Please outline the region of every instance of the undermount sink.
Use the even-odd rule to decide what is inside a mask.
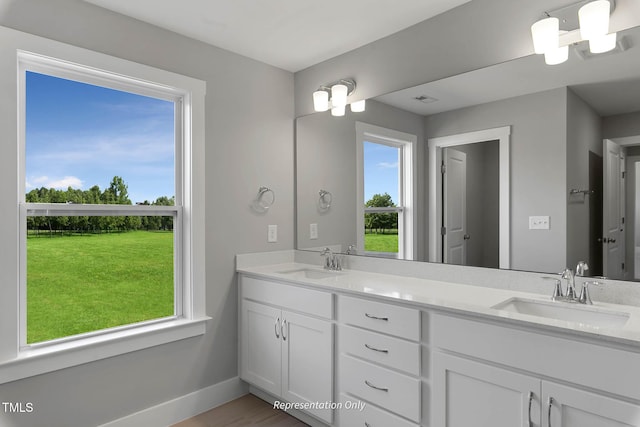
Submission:
[[[328,278],[334,278],[342,273],[336,271],[332,271],[316,269],[304,268],[296,269],[277,272],[280,274],[283,274],[299,278],[316,279],[316,280]]]
[[[551,319],[580,323],[586,325],[598,327],[617,328],[624,326],[630,317],[629,313],[622,312],[598,308],[575,303],[548,301],[543,301],[521,298],[511,298],[492,307],[494,309]]]

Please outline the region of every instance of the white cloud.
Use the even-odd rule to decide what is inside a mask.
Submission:
[[[60,179],[51,179],[47,176],[41,176],[30,179],[26,183],[26,188],[48,188],[61,189],[65,190],[70,187],[77,189],[82,189],[83,181],[78,178],[74,176],[66,176]]]
[[[398,162],[381,162],[377,164],[378,168],[383,169],[397,169],[399,165]]]

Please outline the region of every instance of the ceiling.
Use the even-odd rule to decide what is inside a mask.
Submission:
[[[533,55],[391,93],[373,98],[381,102],[422,115],[429,115],[461,108],[567,86],[590,105],[602,117],[640,110],[640,80],[637,73],[640,68],[640,27],[636,27],[619,34],[618,38],[626,48],[623,52],[619,50],[585,59],[576,54],[576,50],[586,50],[586,42],[573,47],[569,60],[565,63],[553,66],[546,65],[542,56]],[[420,96],[427,96],[438,100],[430,103],[424,103],[414,99]]]
[[[472,0],[324,0],[320,1],[300,0],[271,0],[267,1],[247,0],[84,0],[90,3],[266,63],[293,72],[301,70],[387,36],[456,7]]]

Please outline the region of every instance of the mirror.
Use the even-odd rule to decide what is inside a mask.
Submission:
[[[296,179],[297,249],[320,250],[326,246],[338,252],[549,273],[555,273],[582,260],[589,262],[589,274],[632,281],[640,278],[640,228],[635,210],[640,206],[640,27],[619,33],[619,47],[613,52],[591,57],[582,45],[574,46],[568,62],[554,66],[545,66],[543,57],[534,55],[369,99],[364,112],[333,118],[329,112],[311,114],[296,119]],[[442,163],[453,175],[441,174]],[[464,156],[466,167],[459,166]]]

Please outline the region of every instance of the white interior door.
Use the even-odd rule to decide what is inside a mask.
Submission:
[[[622,148],[611,140],[604,140],[604,169],[603,222],[603,262],[604,276],[614,279],[620,279],[624,278],[623,264],[624,260],[624,250],[622,237],[623,227],[623,212],[622,208],[624,187],[622,162],[624,158]]]
[[[443,151],[443,160],[445,167],[443,173],[443,239],[444,257],[443,262],[450,264],[466,265],[467,259],[466,241],[470,238],[467,234],[466,181],[466,154],[460,151],[445,147]]]

